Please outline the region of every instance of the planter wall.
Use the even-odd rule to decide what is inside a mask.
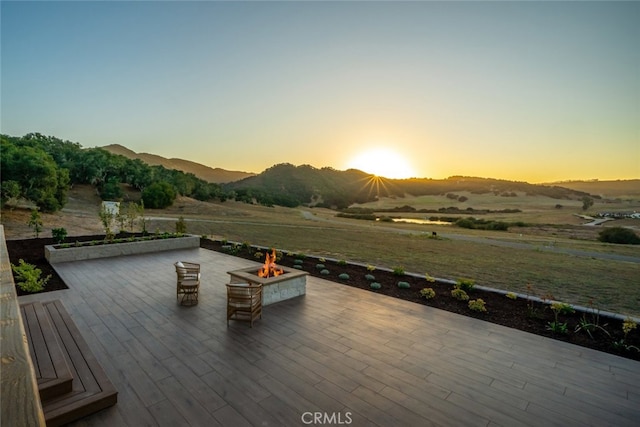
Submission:
[[[76,247],[74,246],[66,248],[56,248],[57,245],[49,245],[45,246],[45,257],[51,264],[55,263],[93,259],[138,254],[190,248],[196,248],[200,246],[200,236],[185,236],[171,238],[117,243],[101,244],[93,246],[89,245]]]

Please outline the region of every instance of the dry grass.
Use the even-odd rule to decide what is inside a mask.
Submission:
[[[210,204],[183,198],[178,200],[171,208],[163,211],[147,210],[145,215],[160,218],[148,222],[148,231],[175,231],[175,221],[180,215],[186,219],[189,233],[202,235],[316,255],[365,263],[383,267],[403,266],[406,271],[454,280],[463,277],[474,278],[478,284],[518,292],[526,293],[529,284],[538,296],[551,295],[566,302],[585,305],[591,300],[602,309],[627,314],[640,315],[640,289],[637,285],[638,263],[606,260],[593,257],[579,257],[553,251],[549,247],[640,257],[638,247],[603,244],[594,240],[596,229],[559,224],[519,229],[509,232],[493,232],[445,227],[381,223],[336,218],[334,212],[321,209],[312,209],[314,221],[301,214],[301,209],[269,208],[232,202]],[[63,213],[44,217],[45,229],[42,235],[50,236],[50,228],[65,226],[71,235],[103,233],[97,214],[98,200],[85,190],[75,189],[74,199]],[[26,225],[28,210],[16,210],[2,216],[8,239],[31,237],[32,233]],[[440,236],[450,233],[475,238],[482,238],[481,242],[442,238],[430,239],[431,231],[437,231]],[[531,247],[527,249],[504,247],[504,243],[530,243]],[[528,212],[529,206],[521,205]]]

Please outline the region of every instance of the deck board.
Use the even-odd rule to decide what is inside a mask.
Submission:
[[[227,271],[259,264],[200,248],[151,254],[58,264],[54,266],[71,289],[55,292],[95,350],[95,355],[122,395],[118,405],[70,426],[207,425],[261,426],[304,425],[301,418],[305,412],[350,415],[354,426],[456,426],[639,425],[640,417],[640,363],[626,359],[312,277],[308,277],[306,296],[268,306],[251,329],[245,323],[233,322],[227,327],[225,318]],[[199,305],[181,308],[175,301],[175,272],[172,264],[179,259],[197,262],[203,266]]]

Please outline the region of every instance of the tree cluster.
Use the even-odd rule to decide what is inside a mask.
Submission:
[[[193,174],[157,166],[151,166],[138,159],[129,159],[121,155],[116,155],[99,148],[84,148],[79,144],[36,133],[31,133],[21,137],[0,135],[1,149],[0,153],[1,165],[2,205],[11,199],[24,198],[34,203],[42,212],[52,212],[61,209],[66,202],[68,189],[74,184],[90,184],[95,186],[103,200],[121,200],[123,196],[121,184],[128,184],[141,191],[145,206],[149,208],[163,208],[172,204],[178,194],[204,201],[213,200],[224,200],[228,197],[219,184],[206,182]]]

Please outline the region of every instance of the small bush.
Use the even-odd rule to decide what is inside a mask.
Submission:
[[[338,259],[337,264],[341,266],[344,266],[348,263],[343,259],[340,260],[339,261]]]
[[[426,299],[431,299],[435,297],[436,295],[435,291],[431,288],[424,288],[420,291],[420,295]]]
[[[459,278],[457,282],[456,287],[466,292],[468,292],[472,290],[476,282],[472,279],[464,278]]]
[[[468,306],[472,311],[481,312],[486,312],[487,310],[485,306],[485,302],[481,299],[479,298],[475,300],[471,300],[468,302]]]
[[[258,259],[262,259],[264,255],[261,251],[256,251],[253,256],[254,256],[254,258]]]
[[[375,276],[371,274],[366,274],[365,277],[366,280],[369,281],[375,281]]]
[[[425,273],[425,278],[427,282],[433,283],[437,280],[431,276],[427,273]]]
[[[330,273],[331,272],[327,269],[322,269],[320,272],[321,275],[329,275]]]
[[[321,263],[316,264],[316,269],[320,270],[325,269],[325,265]]]
[[[302,265],[304,261],[301,259],[296,259],[293,261],[295,265],[301,266]]]
[[[451,291],[451,295],[455,298],[461,301],[465,301],[469,300],[469,297],[467,293],[463,290],[459,288],[455,288]]]
[[[67,231],[65,228],[61,227],[62,228],[54,228],[51,230],[54,241],[59,244],[63,242],[67,236]]]
[[[411,287],[409,283],[405,281],[399,281],[397,284],[398,288],[405,289],[409,289]]]
[[[370,285],[370,288],[376,290],[377,290],[381,289],[382,285],[380,283],[376,282],[372,282]]]
[[[399,276],[401,276],[405,274],[405,271],[404,267],[400,266],[395,266],[392,271],[394,275]]]
[[[181,215],[175,225],[176,233],[179,234],[185,234],[187,231],[187,225],[184,219]]]
[[[517,295],[515,294],[516,293],[510,292],[505,295],[508,298],[512,300],[516,300],[517,299]]]
[[[349,280],[350,276],[346,273],[342,273],[337,277],[341,280]]]
[[[26,292],[39,292],[43,290],[46,284],[51,277],[50,275],[43,279],[41,276],[42,275],[42,271],[31,264],[26,263],[23,259],[20,259],[18,265],[11,264],[13,270],[16,276],[15,277],[18,287]]]
[[[611,228],[606,228],[599,233],[598,240],[602,242],[608,243],[623,244],[634,244],[632,245],[640,244],[640,238],[635,232],[630,229],[622,227],[609,227]]]
[[[317,260],[321,263],[325,263],[326,261],[326,259],[322,257]]]
[[[296,264],[292,267],[296,269],[302,270],[304,268],[301,265],[297,264]]]
[[[366,267],[369,272],[371,272],[375,271],[376,267],[372,265],[367,265],[367,267]]]

